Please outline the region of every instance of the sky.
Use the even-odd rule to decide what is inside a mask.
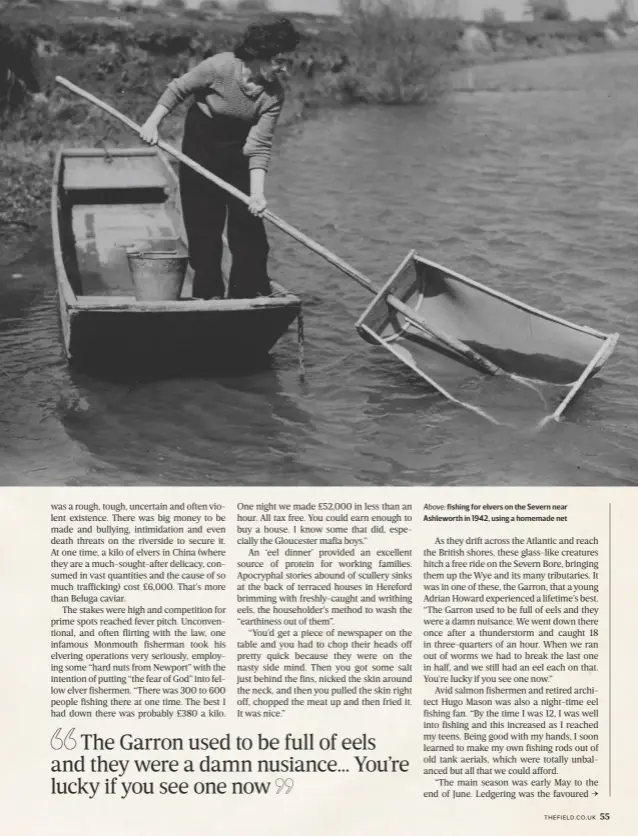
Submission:
[[[524,0],[456,0],[460,16],[470,20],[480,20],[484,9],[488,7],[496,7],[501,9],[509,20],[521,20]],[[605,19],[610,12],[616,8],[616,0],[568,0],[568,5],[573,18],[577,19],[586,17],[594,19]],[[271,6],[278,9],[290,11],[294,10],[318,13],[333,13],[338,10],[339,5],[338,0],[271,0]],[[634,1],[635,12],[638,12],[638,0]],[[427,3],[427,0],[415,0],[415,3]],[[448,4],[453,4],[455,0],[448,0]]]

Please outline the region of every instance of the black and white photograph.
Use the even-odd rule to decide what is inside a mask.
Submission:
[[[0,5],[0,128],[2,132],[0,222],[0,486],[625,486],[638,484],[638,237],[638,9],[628,0],[127,0],[1,0]]]

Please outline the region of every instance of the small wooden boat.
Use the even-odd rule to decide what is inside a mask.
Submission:
[[[70,362],[81,367],[106,368],[148,366],[165,371],[192,367],[229,368],[250,366],[263,360],[301,312],[301,299],[273,282],[271,296],[252,299],[199,300],[191,298],[192,274],[188,269],[181,296],[177,301],[139,301],[135,298],[126,249],[187,251],[181,219],[177,178],[166,157],[155,148],[104,149],[62,149],[57,156],[52,184],[51,223],[64,346]]]

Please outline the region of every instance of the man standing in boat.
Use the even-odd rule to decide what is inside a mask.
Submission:
[[[293,52],[301,37],[287,18],[275,22],[250,25],[233,52],[220,53],[205,60],[183,76],[171,81],[139,134],[148,144],[156,144],[159,138],[158,129],[163,118],[191,94],[195,99],[186,116],[182,153],[251,197],[247,206],[181,162],[179,175],[183,217],[189,248],[190,264],[194,271],[193,296],[202,299],[221,298],[225,295],[222,268],[222,233],[228,215],[227,235],[232,258],[228,295],[234,298],[249,298],[271,294],[267,266],[269,245],[261,216],[266,208],[265,179],[271,156],[274,130],[283,105],[284,93],[279,77],[286,67],[285,53]]]

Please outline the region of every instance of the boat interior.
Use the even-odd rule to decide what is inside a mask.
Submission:
[[[126,149],[126,153],[95,151],[74,152],[71,148],[62,156],[58,193],[58,219],[63,260],[68,280],[76,297],[135,297],[125,250],[132,247],[148,250],[174,250],[186,254],[175,179],[168,163],[152,149]],[[192,274],[189,268],[182,292],[183,300],[191,296]]]

